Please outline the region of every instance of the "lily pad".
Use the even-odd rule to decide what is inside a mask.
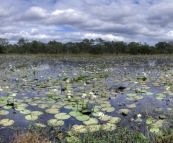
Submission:
[[[51,126],[63,126],[64,125],[64,121],[55,119],[52,119],[48,120],[48,125]]]
[[[26,110],[21,110],[20,113],[23,114],[30,114],[32,112],[30,110],[24,109]]]
[[[110,131],[112,131],[116,129],[116,125],[115,124],[107,123],[102,125],[101,126],[101,130]]]
[[[81,115],[82,115],[82,113],[77,111],[71,111],[69,114],[74,117]]]
[[[119,111],[121,114],[126,116],[130,111],[129,109],[120,109]]]
[[[113,107],[104,107],[106,108],[102,108],[101,110],[107,112],[112,112],[116,109]]]
[[[160,131],[158,127],[152,127],[151,129],[150,127],[150,132],[154,133],[158,133]]]
[[[86,133],[87,131],[87,130],[86,126],[82,125],[74,125],[72,128],[73,131],[77,133]]]
[[[117,117],[111,117],[108,122],[114,124],[112,123],[117,123],[121,121],[121,118]]]
[[[59,109],[49,108],[51,109],[46,109],[45,111],[50,114],[56,114],[60,112]]]
[[[47,126],[41,123],[35,123],[35,126],[42,127],[43,128]]]
[[[93,125],[98,123],[98,120],[95,118],[91,118],[88,120],[83,122],[84,124],[89,125]]]
[[[3,126],[10,126],[14,124],[14,120],[6,119],[2,119],[1,121],[0,119],[0,124]]]
[[[85,121],[89,120],[90,117],[86,115],[81,114],[81,115],[76,116],[76,119],[80,121]]]
[[[5,115],[9,114],[9,112],[5,110],[0,110],[0,115]]]
[[[71,116],[66,113],[57,113],[57,115],[56,113],[54,117],[59,120],[59,119],[64,120],[65,119],[69,119],[70,117]]]
[[[26,115],[25,118],[26,120],[30,120],[33,121],[38,119],[38,116],[34,115]]]
[[[127,108],[136,108],[136,104],[131,104],[127,105],[126,103]]]
[[[33,111],[29,114],[36,116],[42,115],[44,113],[40,111]]]

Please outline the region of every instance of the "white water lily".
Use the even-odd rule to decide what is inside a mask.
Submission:
[[[84,86],[86,86],[86,83],[84,83]]]
[[[148,75],[144,72],[142,72],[145,78],[146,76]]]
[[[92,98],[95,99],[96,99],[96,95],[92,95]]]
[[[73,95],[71,93],[67,93],[68,97],[69,96]]]
[[[84,98],[88,95],[85,93],[84,93],[82,94],[82,98]]]
[[[99,119],[103,117],[104,115],[104,113],[103,112],[99,112],[99,116],[98,114],[99,118]]]
[[[92,96],[95,94],[92,92],[90,92],[89,95]]]
[[[72,97],[69,95],[68,98],[69,99]]]
[[[168,77],[168,75],[165,75],[165,77]]]
[[[170,90],[170,89],[169,85],[167,88],[166,86],[166,91]]]
[[[70,83],[70,80],[68,79],[67,78],[66,83]]]
[[[16,96],[16,93],[14,93],[10,96]]]
[[[140,118],[143,116],[141,114],[137,114],[137,117]]]

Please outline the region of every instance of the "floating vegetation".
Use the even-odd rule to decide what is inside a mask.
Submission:
[[[33,123],[39,127],[44,127],[49,126],[54,127],[72,125],[72,129],[77,132],[84,133],[88,131],[93,132],[100,130],[109,131],[116,130],[117,124],[122,125],[129,125],[136,126],[140,125],[149,127],[149,131],[158,133],[165,125],[169,125],[170,119],[170,114],[172,110],[173,68],[172,62],[173,58],[169,56],[142,56],[142,58],[138,56],[119,56],[115,57],[111,56],[95,57],[65,57],[67,56],[53,57],[49,56],[41,57],[34,55],[29,56],[25,55],[16,55],[6,56],[0,55],[0,72],[2,79],[0,82],[0,127],[15,125],[28,125],[29,123]],[[151,61],[155,63],[154,66],[149,65]],[[142,129],[138,130],[143,133]],[[141,114],[141,117],[136,116]]]

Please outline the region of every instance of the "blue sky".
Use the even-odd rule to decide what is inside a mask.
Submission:
[[[91,39],[101,38],[105,40],[112,41],[123,41],[128,43],[133,41],[138,42],[146,42],[151,45],[153,45],[160,41],[165,41],[167,42],[173,40],[173,0],[0,0],[0,37],[9,39],[10,43],[16,43],[18,39],[22,37],[30,41],[35,40],[46,42],[53,40],[62,42],[77,41],[81,41],[86,38]]]

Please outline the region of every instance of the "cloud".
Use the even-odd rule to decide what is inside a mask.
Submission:
[[[72,0],[68,1],[62,0],[20,0],[16,1],[12,0],[5,0],[7,1],[0,0],[0,37],[8,38],[10,42],[11,41],[16,41],[16,43],[19,38],[23,37],[30,40],[30,41],[35,40],[46,42],[49,40],[56,40],[64,42],[67,41],[79,41],[85,38],[91,39],[100,38],[107,40],[123,41],[127,42],[134,41],[148,42],[149,44],[153,44],[159,41],[168,40],[166,41],[172,40],[173,22],[173,1],[169,0],[127,0],[129,1],[101,0],[96,1],[90,0]]]
[[[34,35],[39,33],[39,30],[36,28],[32,28],[31,30],[31,34]]]
[[[21,19],[24,19],[28,21],[29,20],[36,20],[37,22],[37,20],[45,18],[47,15],[47,10],[37,6],[32,6],[34,7],[30,7],[21,17]]]

